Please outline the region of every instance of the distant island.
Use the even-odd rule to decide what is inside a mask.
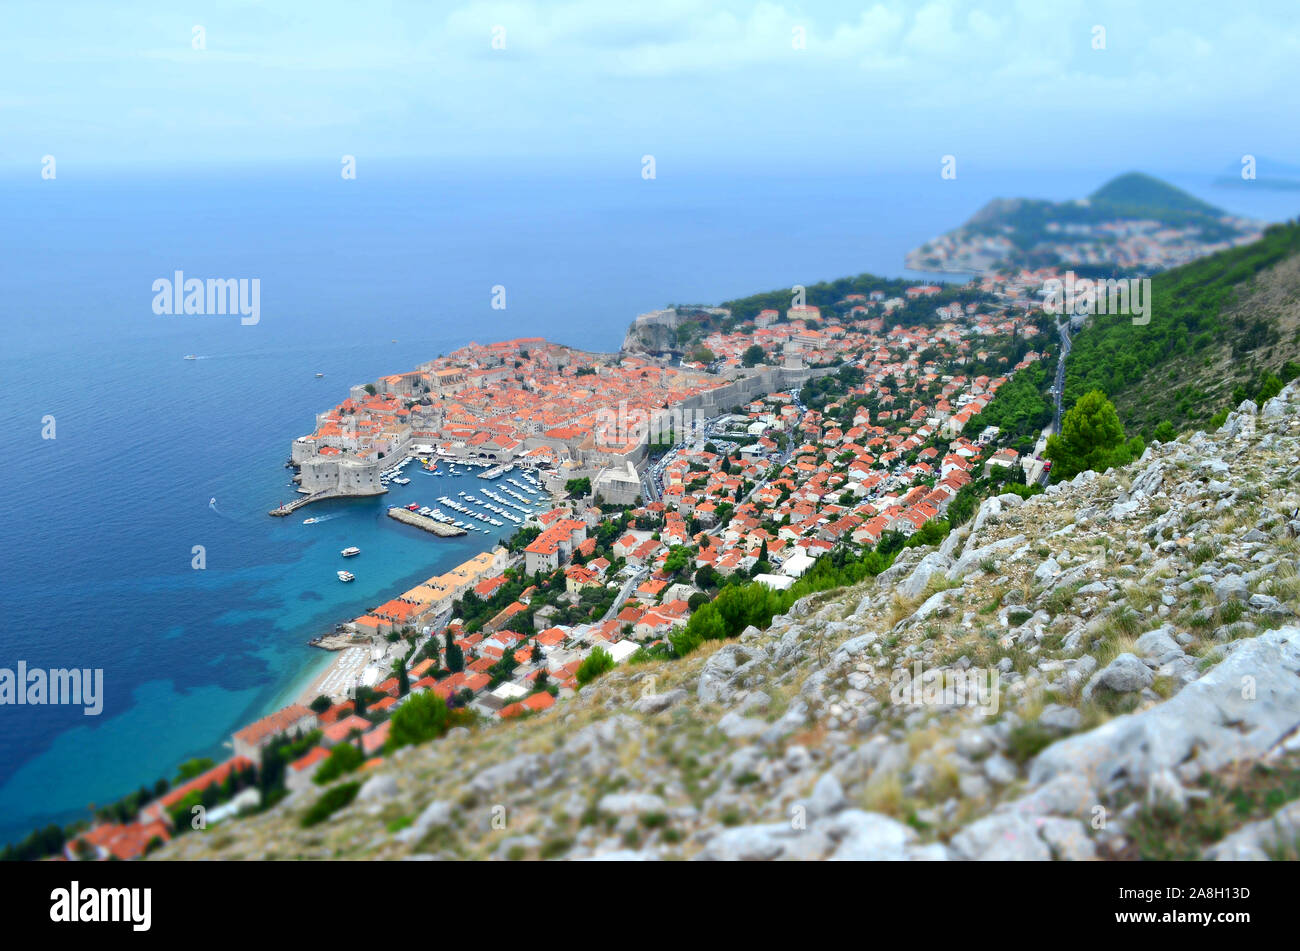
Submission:
[[[1133,171],[1113,179],[1087,197],[1064,202],[1020,198],[991,200],[962,226],[924,244],[907,255],[907,267],[917,270],[980,274],[1070,266],[1084,276],[1120,277],[1166,269],[1202,256],[1257,240],[1265,223],[1232,215],[1154,177]]]

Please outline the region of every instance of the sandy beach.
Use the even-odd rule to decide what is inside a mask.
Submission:
[[[313,680],[298,696],[297,702],[307,706],[318,696],[324,694],[336,699],[343,699],[351,687],[356,685],[369,660],[371,647],[354,646],[340,650],[331,664]]]

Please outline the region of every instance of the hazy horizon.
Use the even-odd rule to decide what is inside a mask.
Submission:
[[[6,5],[10,27],[0,39],[0,166],[35,168],[46,154],[56,157],[61,172],[127,163],[153,168],[314,161],[356,156],[359,168],[380,160],[553,163],[638,168],[642,155],[654,155],[662,173],[699,166],[803,170],[860,168],[870,173],[938,169],[942,155],[956,155],[958,174],[980,168],[1093,168],[1114,174],[1132,169],[1224,174],[1249,153],[1261,163],[1288,164],[1300,145],[1300,130],[1283,119],[1294,93],[1300,38],[1286,4],[1234,3],[1230,21],[1216,4],[1159,3],[1136,10],[1122,2],[987,5],[959,2],[794,5],[769,2],[663,2],[638,7],[574,0],[544,5],[468,2],[444,8],[397,2],[357,9],[345,4],[202,3],[176,11],[128,2],[107,12],[94,3]]]

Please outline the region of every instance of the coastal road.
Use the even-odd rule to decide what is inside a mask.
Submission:
[[[1055,383],[1055,412],[1052,427],[1052,434],[1059,434],[1062,415],[1064,381],[1066,364],[1066,360],[1069,354],[1072,342],[1068,322],[1057,326],[1061,344],[1061,352],[1059,357]]]
[[[1061,346],[1054,386],[1055,403],[1053,420],[1049,428],[1044,430],[1044,436],[1060,433],[1063,409],[1063,396],[1066,361],[1070,351],[1072,342],[1069,330],[1069,320],[1057,326]],[[1049,472],[1045,470],[1041,473],[1036,481],[1041,485],[1046,486],[1049,478]]]
[[[648,573],[647,569],[643,567],[630,577],[622,587],[614,602],[601,619],[601,623],[616,616],[634,589]]]

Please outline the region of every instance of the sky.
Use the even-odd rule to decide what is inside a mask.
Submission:
[[[448,163],[639,164],[653,154],[659,167],[913,169],[939,165],[942,156],[999,168],[1141,167],[1216,173],[1239,165],[1243,154],[1287,162],[1300,161],[1300,22],[1294,2],[1144,2],[1099,0],[886,0],[874,3],[671,0],[556,0],[552,2],[335,2],[31,2],[0,2],[0,168],[33,169],[46,154],[57,157],[60,179],[72,170],[120,164],[177,168],[276,162],[425,159]]]

